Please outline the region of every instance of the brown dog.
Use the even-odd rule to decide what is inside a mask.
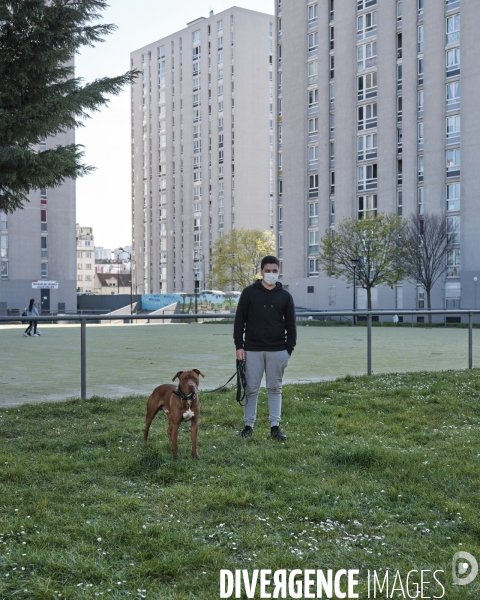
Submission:
[[[179,379],[178,387],[171,384],[163,384],[154,389],[147,402],[146,426],[144,432],[144,440],[147,441],[150,425],[157,413],[161,408],[168,417],[168,437],[171,443],[174,457],[178,459],[178,432],[181,421],[191,421],[192,456],[198,459],[197,441],[199,410],[198,388],[199,382],[199,375],[204,376],[197,368],[189,371],[179,371],[172,380]]]

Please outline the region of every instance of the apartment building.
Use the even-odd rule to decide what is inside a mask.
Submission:
[[[190,21],[185,29],[132,52],[130,65],[143,73],[131,88],[132,148],[132,247],[134,293],[189,293],[199,288],[208,276],[212,244],[234,227],[273,230],[274,224],[274,83],[274,16],[233,7],[215,15]]]
[[[77,222],[76,229],[77,251],[77,292],[82,293],[94,293],[95,266],[95,252],[93,231],[92,227],[82,227]]]
[[[345,217],[365,218],[381,212],[394,213],[407,218],[413,213],[422,214],[445,210],[450,243],[444,276],[435,285],[432,297],[433,308],[470,308],[476,303],[476,282],[480,273],[479,242],[480,213],[477,197],[480,181],[480,171],[477,164],[480,147],[480,112],[477,107],[480,88],[480,69],[477,58],[480,46],[474,27],[480,17],[480,4],[474,0],[390,0],[386,1],[368,0],[275,0],[278,56],[276,72],[277,108],[276,231],[284,281],[299,304],[316,309],[352,308],[352,288],[320,271],[318,263],[319,238]],[[414,283],[402,282],[393,290],[383,286],[374,291],[374,308],[425,308],[425,291]],[[357,307],[366,307],[365,290],[357,289]]]
[[[0,314],[21,312],[32,297],[43,312],[71,310],[76,310],[75,220],[76,201],[75,196],[75,182],[71,180],[53,189],[40,189],[31,193],[23,209],[8,215],[0,212]],[[39,142],[38,152],[61,145],[75,143],[74,131],[70,131]]]

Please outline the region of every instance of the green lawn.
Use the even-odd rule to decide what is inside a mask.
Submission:
[[[178,370],[198,367],[206,376],[202,383],[203,389],[212,389],[227,381],[236,368],[231,324],[139,325],[88,325],[87,330],[87,396],[118,397],[135,394],[149,394],[157,384],[169,381]],[[62,400],[80,395],[80,326],[41,326],[42,338],[24,338],[20,326],[0,326],[0,408],[45,400]],[[442,329],[375,327],[372,332],[373,345],[372,358],[374,373],[399,372],[425,370],[462,369],[468,366],[468,331],[464,329]],[[347,375],[360,375],[366,372],[366,327],[307,327],[298,327],[298,344],[285,374],[286,380],[293,383],[324,380]],[[474,348],[474,366],[480,367],[480,332],[476,329],[473,334]]]
[[[272,569],[359,569],[359,598],[367,598],[367,570],[400,572],[404,581],[409,570],[445,570],[439,577],[446,591],[429,583],[423,595],[457,599],[480,598],[479,578],[468,586],[452,586],[452,556],[459,550],[467,551],[480,560],[480,476],[479,431],[480,370],[344,378],[321,383],[285,386],[282,427],[289,437],[284,444],[269,439],[265,391],[261,392],[259,417],[252,440],[237,436],[243,422],[232,391],[203,396],[199,440],[200,461],[191,460],[188,428],[184,424],[180,437],[181,459],[173,461],[166,437],[166,418],[160,414],[153,423],[147,445],[142,442],[146,397],[132,396],[114,400],[96,397],[85,401],[35,404],[0,410],[0,599],[100,598],[218,599],[220,569]]]

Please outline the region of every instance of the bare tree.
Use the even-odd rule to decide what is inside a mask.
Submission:
[[[411,214],[406,231],[406,236],[403,240],[402,249],[402,256],[404,263],[404,268],[408,279],[422,285],[425,290],[427,298],[427,308],[431,311],[431,292],[435,283],[441,276],[445,272],[449,245],[456,242],[458,234],[455,220],[451,231],[447,230],[447,222],[445,212],[437,213]],[[431,314],[428,314],[428,323],[432,322]]]
[[[319,261],[325,271],[337,277],[342,277],[349,283],[353,283],[354,275],[358,286],[364,288],[367,293],[367,306],[370,311],[372,307],[371,298],[371,289],[375,286],[385,284],[392,287],[404,277],[403,262],[400,258],[402,245],[398,242],[404,237],[405,222],[399,217],[393,214],[380,214],[376,217],[359,220],[352,218],[347,218],[341,221],[337,227],[334,236],[329,229],[320,240],[320,248]]]

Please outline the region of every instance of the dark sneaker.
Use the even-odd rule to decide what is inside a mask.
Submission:
[[[274,426],[272,427],[271,428],[271,437],[274,439],[283,441],[287,439],[287,437],[279,428],[279,426]]]
[[[242,431],[241,430],[240,436],[244,438],[252,436],[253,432],[253,428],[250,426],[246,425]]]

